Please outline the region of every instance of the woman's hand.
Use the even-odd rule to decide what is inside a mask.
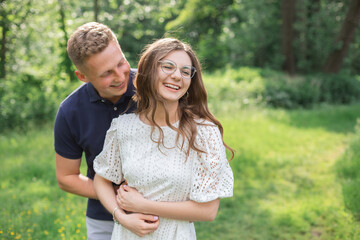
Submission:
[[[148,200],[144,198],[141,193],[140,193],[135,189],[123,184],[123,185],[120,186],[116,199],[118,203],[121,207],[124,210],[128,212],[142,213],[146,213],[143,208],[145,205],[147,201]]]
[[[140,237],[142,237],[153,232],[158,228],[160,223],[160,219],[156,216],[151,215],[147,215],[139,213],[117,215],[118,211],[115,214],[116,219],[126,228],[132,232]]]

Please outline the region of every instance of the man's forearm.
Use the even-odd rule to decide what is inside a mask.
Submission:
[[[94,199],[98,199],[96,193],[94,189],[93,180],[81,174],[77,174],[79,175],[70,175],[66,176],[58,177],[58,186],[63,190],[67,192],[75,194],[81,196]]]
[[[89,198],[97,199],[92,180],[85,176],[81,174],[80,170],[81,162],[81,158],[77,159],[70,159],[63,157],[55,152],[56,166],[56,174],[58,185],[64,191],[78,195]]]

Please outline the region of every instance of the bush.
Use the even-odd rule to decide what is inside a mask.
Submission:
[[[298,76],[292,77],[269,70],[266,70],[262,72],[264,78],[266,79],[264,97],[267,105],[275,107],[292,108],[304,107],[308,108],[320,103],[339,104],[347,104],[360,99],[360,81],[354,76],[345,73],[337,74],[318,74],[303,76]]]
[[[263,71],[263,75],[266,80],[265,85],[264,98],[267,105],[275,107],[290,108],[306,107],[310,107],[319,102],[320,97],[321,93],[320,87],[320,83],[317,78],[299,76],[293,77],[280,73],[268,70]]]
[[[346,74],[338,74],[336,75],[322,75],[322,82],[321,89],[323,94],[320,100],[324,102],[345,104],[350,103],[354,101],[359,100],[360,96],[360,81],[356,77]]]
[[[205,74],[204,77],[209,94],[209,104],[214,111],[219,111],[225,108],[243,107],[253,105],[265,105],[269,106],[289,109],[300,108],[310,108],[317,104],[325,103],[334,104],[346,104],[360,100],[360,81],[356,77],[346,73],[336,74],[316,74],[301,76],[291,76],[273,70],[243,67],[238,69],[233,69],[219,70],[212,74]],[[233,96],[236,96],[235,101]]]
[[[0,113],[2,121],[0,121],[0,133],[8,129],[19,129],[24,130],[32,124],[40,125],[43,123],[53,119],[57,106],[56,98],[52,94],[52,90],[46,89],[44,79],[39,79],[29,74],[23,74],[16,77],[9,76],[5,79],[3,79],[2,89],[0,97]]]
[[[28,126],[30,122],[40,123],[49,120],[49,117],[55,112],[53,101],[46,98],[42,84],[42,80],[34,78],[34,76],[28,74],[24,74],[16,78],[9,77],[4,81],[2,93],[0,99],[0,113],[2,120],[0,123],[0,128],[3,132],[6,129],[13,129],[15,128],[24,129]]]
[[[211,74],[204,74],[204,81],[207,89],[210,108],[215,112],[233,110],[237,108],[260,104],[263,102],[262,97],[264,90],[264,80],[260,74],[261,69],[243,67],[239,69],[234,69],[230,68],[223,70],[219,70]]]

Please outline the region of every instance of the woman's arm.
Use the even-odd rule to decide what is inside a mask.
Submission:
[[[135,189],[125,185],[123,185],[119,188],[118,193],[117,200],[119,204],[124,210],[134,212],[140,212],[159,216],[172,219],[191,221],[213,221],[216,217],[219,205],[219,198],[209,202],[201,203],[189,200],[190,201],[174,202],[161,202],[153,201],[146,199]]]
[[[99,199],[105,208],[111,213],[113,213],[116,219],[122,225],[137,235],[141,237],[153,232],[158,228],[160,222],[157,216],[143,214],[139,213],[126,214],[121,208],[117,208],[114,213],[113,211],[118,205],[116,201],[116,196],[111,182],[104,178],[96,174],[94,180],[94,185],[95,191]]]

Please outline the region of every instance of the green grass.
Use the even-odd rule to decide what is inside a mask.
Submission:
[[[231,162],[235,177],[234,197],[222,200],[216,221],[196,223],[198,239],[285,239],[360,239],[359,212],[360,159],[360,142],[354,130],[357,119],[360,115],[360,104],[349,106],[323,106],[310,110],[294,110],[290,111],[266,109],[249,109],[244,110],[216,112],[225,128],[225,141],[236,150],[236,156]],[[86,234],[85,223],[86,199],[62,192],[57,186],[56,182],[53,146],[52,126],[49,125],[23,134],[17,133],[8,133],[0,136],[1,167],[0,172],[0,204],[0,239],[85,239]]]
[[[55,161],[53,147],[53,141],[52,126],[48,125],[41,129],[32,130],[24,134],[16,133],[10,133],[6,135],[0,135],[0,142],[1,162],[0,179],[1,188],[0,197],[1,206],[0,215],[0,239],[85,239],[86,234],[85,219],[85,214],[86,202],[83,198],[63,192],[59,189],[56,182],[55,167]]]
[[[197,227],[199,239],[360,239],[360,228],[351,211],[345,206],[342,185],[337,176],[336,163],[340,162],[343,154],[354,134],[354,127],[356,120],[360,115],[360,105],[351,106],[325,106],[312,110],[297,110],[293,111],[273,110],[248,110],[226,115],[222,114],[221,118],[226,130],[225,140],[238,151],[236,157],[231,163],[235,176],[234,198],[222,200],[220,210],[216,221],[212,223],[198,223]],[[357,191],[353,194],[358,197],[360,188],[353,184]],[[358,167],[354,172],[360,172]]]

